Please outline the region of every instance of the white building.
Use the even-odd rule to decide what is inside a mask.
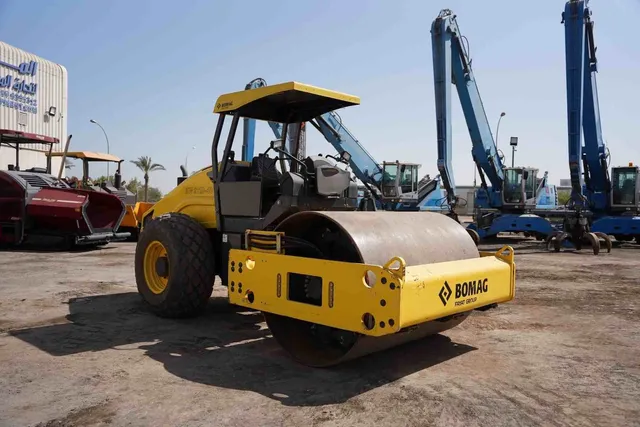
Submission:
[[[571,179],[560,179],[560,184],[557,189],[559,191],[570,191],[571,189]]]
[[[49,61],[0,41],[0,131],[19,132],[39,140],[55,138],[58,142],[53,146],[53,151],[63,151],[67,136],[67,107],[68,87],[67,72],[64,66]],[[24,170],[33,167],[46,167],[46,157],[43,151],[48,149],[49,145],[34,143],[20,144],[20,169]],[[6,170],[9,165],[15,165],[16,155],[14,147],[0,144],[0,170]],[[52,172],[57,175],[60,162],[60,158],[52,160]]]

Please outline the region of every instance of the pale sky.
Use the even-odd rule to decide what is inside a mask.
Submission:
[[[240,90],[253,78],[262,77],[270,84],[293,80],[359,95],[363,104],[338,111],[347,127],[380,162],[389,159],[422,163],[421,173],[437,174],[437,159],[431,54],[430,25],[443,7],[455,11],[462,33],[469,41],[473,68],[493,131],[501,111],[507,112],[500,127],[498,143],[510,163],[509,136],[518,136],[520,144],[515,163],[549,171],[552,184],[568,176],[563,26],[560,22],[564,0],[541,0],[536,2],[448,0],[344,1],[184,0],[180,2],[111,0],[107,2],[4,0],[0,3],[0,40],[66,66],[69,74],[69,132],[73,134],[73,149],[107,151],[102,132],[88,120],[97,119],[108,132],[112,153],[128,160],[147,154],[168,169],[152,175],[151,181],[165,192],[171,189],[188,152],[190,171],[210,164],[210,145],[217,118],[211,112],[219,94]],[[638,112],[640,56],[636,25],[640,22],[640,0],[591,0],[600,71],[598,77],[601,115],[605,140],[611,152],[612,166],[640,161]],[[473,177],[470,140],[455,91],[453,110],[454,170],[457,185],[472,184]],[[332,148],[313,128],[309,128],[308,153],[332,153]],[[264,150],[273,135],[266,124],[258,124],[257,150]],[[123,170],[124,180],[140,175],[128,161]]]

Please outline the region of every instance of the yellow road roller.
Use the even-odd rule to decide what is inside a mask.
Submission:
[[[230,303],[262,312],[274,338],[297,362],[314,367],[325,367],[453,328],[467,318],[473,310],[486,310],[515,298],[515,268],[513,248],[506,246],[495,253],[480,253],[464,226],[443,214],[424,212],[357,211],[357,184],[347,169],[348,153],[339,158],[317,155],[300,159],[290,155],[284,147],[288,125],[307,122],[327,112],[361,103],[358,97],[296,82],[291,82],[221,95],[213,111],[219,115],[211,151],[212,165],[186,179],[147,212],[135,253],[135,274],[139,292],[154,313],[163,317],[182,317],[198,315],[208,303],[217,276],[227,288]],[[284,135],[249,162],[235,160],[234,139],[241,117],[282,123]],[[226,140],[221,140],[226,118],[231,119]]]

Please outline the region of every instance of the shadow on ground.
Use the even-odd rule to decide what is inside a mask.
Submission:
[[[70,313],[67,317],[68,323],[13,330],[10,334],[54,356],[60,356],[111,349],[142,348],[148,356],[164,365],[167,371],[183,379],[197,383],[232,389],[253,391],[291,406],[309,406],[340,403],[367,391],[474,350],[475,347],[455,343],[443,335],[438,335],[358,359],[330,369],[313,369],[298,364],[291,360],[264,328],[262,314],[227,304],[226,298],[213,298],[205,314],[196,319],[180,320],[161,319],[147,312],[141,302],[136,292],[69,299]]]
[[[115,247],[108,244],[102,245],[79,245],[70,247],[62,244],[51,243],[39,244],[25,243],[16,247],[10,246],[3,246],[0,248],[0,252],[27,253],[45,254],[48,253],[88,253],[86,252],[103,253],[107,250],[114,249]]]

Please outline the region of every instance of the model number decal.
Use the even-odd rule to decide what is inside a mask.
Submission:
[[[191,186],[185,188],[185,194],[191,195],[192,194],[200,195],[201,194],[209,194],[213,192],[213,186]]]

